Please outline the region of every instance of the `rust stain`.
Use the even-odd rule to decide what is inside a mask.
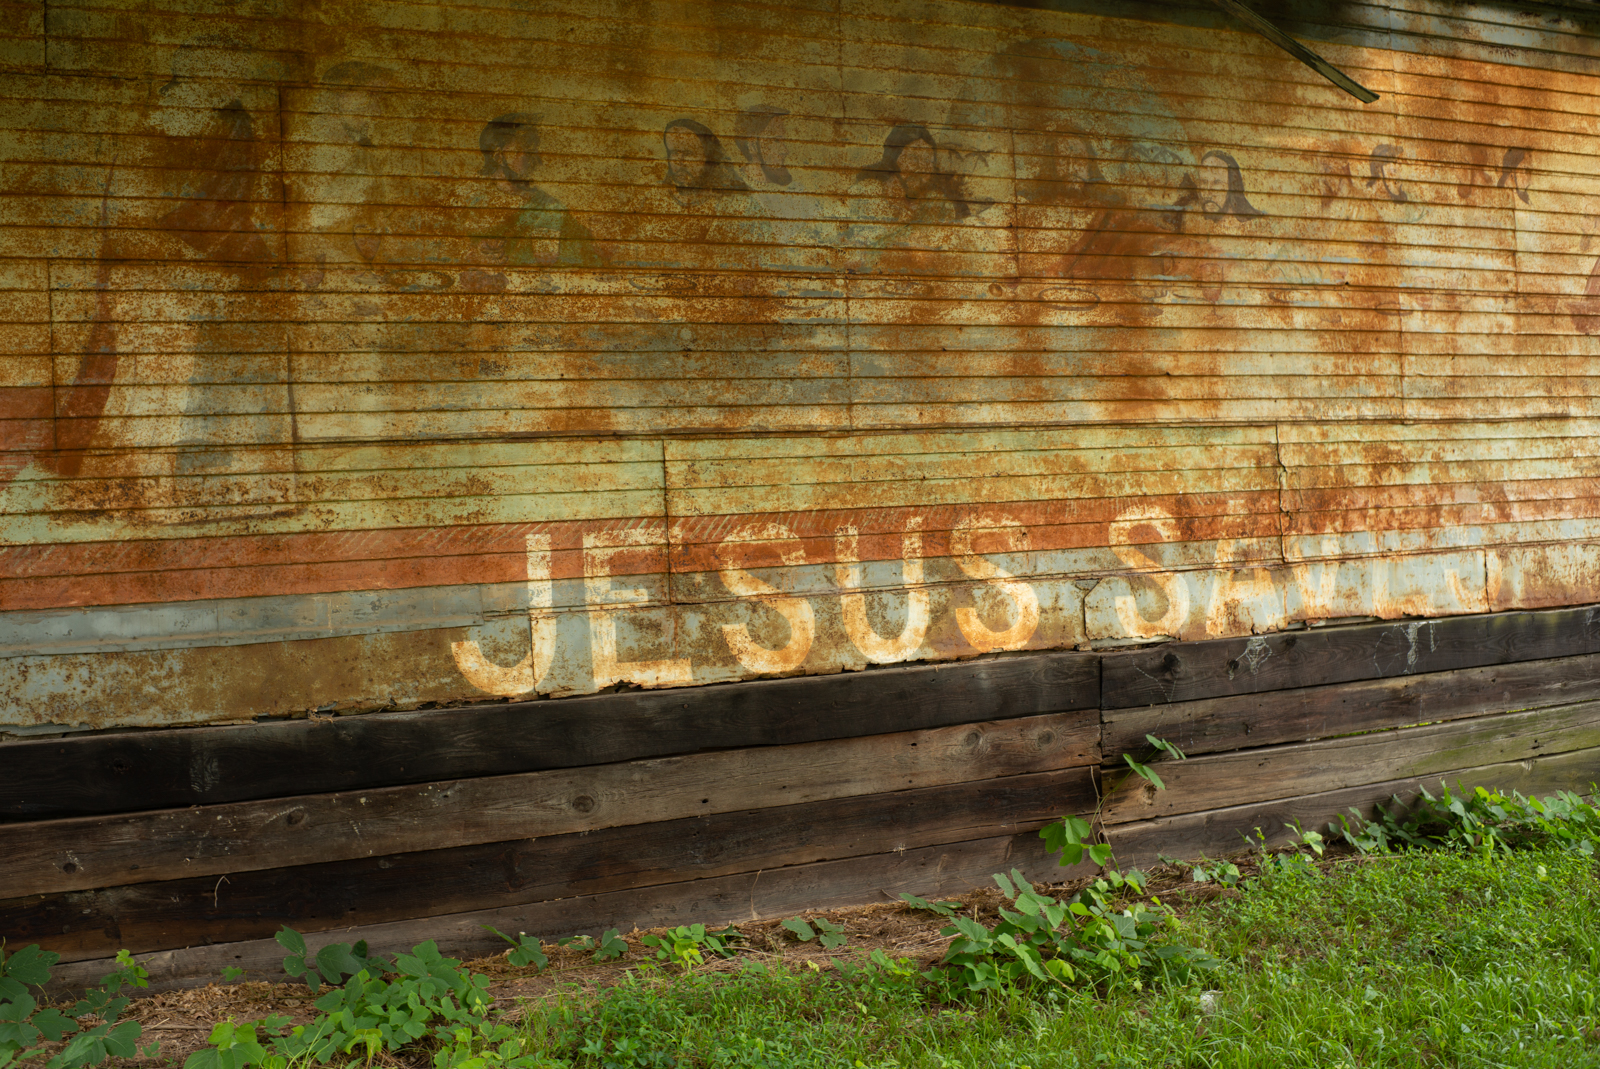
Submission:
[[[1342,616],[1439,615],[1597,599],[1594,340],[1600,324],[1600,226],[1581,78],[1554,75],[1583,50],[1558,27],[1503,26],[1501,52],[1453,40],[1449,9],[1424,3],[1402,31],[1429,37],[1420,52],[1351,26],[1353,65],[1383,96],[1369,109],[1306,84],[1291,63],[1225,31],[934,0],[912,23],[858,3],[784,17],[737,3],[655,13],[607,1],[586,14],[539,2],[510,14],[291,1],[229,20],[94,10],[52,42],[52,65],[17,68],[0,293],[0,725],[43,722],[66,707],[91,725],[185,722],[639,685],[673,686],[1023,649],[1254,633]],[[274,694],[250,681],[293,662],[324,682]]]

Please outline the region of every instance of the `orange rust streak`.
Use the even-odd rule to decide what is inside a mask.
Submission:
[[[1108,527],[1135,502],[1173,517],[1184,539],[1275,537],[1279,528],[1277,491],[1241,492],[1046,501],[974,503],[955,506],[913,507],[718,516],[675,521],[672,535],[675,571],[717,568],[712,550],[735,529],[753,523],[782,522],[805,543],[809,561],[833,561],[832,539],[841,527],[854,527],[860,535],[862,560],[897,559],[901,556],[900,537],[908,522],[918,518],[927,538],[944,537],[962,521],[984,516],[1009,516],[1028,529],[1030,548],[1037,550],[1071,549],[1108,545]]]
[[[525,537],[534,533],[550,534],[554,548],[552,579],[582,578],[582,534],[637,526],[630,521],[493,525],[352,532],[9,547],[0,549],[0,609],[30,609],[367,590],[482,583],[509,583],[527,580]],[[611,553],[609,573],[620,576],[664,573],[664,548],[644,545]]]
[[[9,547],[0,550],[0,609],[28,609],[525,581],[525,537],[545,533],[552,541],[552,579],[581,579],[583,535],[634,528],[635,521],[567,522]],[[927,509],[907,508],[725,516],[677,523],[673,530],[672,571],[679,573],[721,570],[727,564],[771,565],[770,551],[749,545],[718,546],[738,526],[778,521],[799,534],[809,564],[832,564],[837,558],[835,535],[840,527],[855,526],[860,533],[859,560],[899,560],[903,553],[902,533],[913,518],[923,518],[926,557],[948,556],[950,532],[962,518],[1006,515],[1026,525],[1031,551],[1095,548],[1110,542],[1110,525],[1131,499],[1090,501],[1001,503]],[[1138,499],[1171,515],[1182,540],[1269,538],[1279,534],[1276,494],[1261,492]],[[666,570],[664,546],[625,547],[608,553],[610,575],[658,575]]]

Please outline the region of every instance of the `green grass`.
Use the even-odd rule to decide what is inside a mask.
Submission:
[[[1204,1066],[1333,1067],[1344,1066],[1600,1066],[1600,889],[1594,860],[1548,847],[1492,855],[1444,850],[1343,860],[1316,872],[1266,874],[1224,901],[1186,911],[1182,938],[1222,958],[1224,967],[1183,985],[1152,978],[1096,992],[1028,987],[965,1002],[940,1002],[938,988],[915,973],[865,969],[852,975],[749,965],[734,974],[645,975],[598,998],[578,995],[526,1007],[523,1053],[531,1062],[612,1069],[635,1066],[901,1066],[931,1067]]]

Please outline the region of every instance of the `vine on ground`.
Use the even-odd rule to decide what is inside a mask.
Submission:
[[[117,954],[117,968],[64,1013],[53,1007],[40,1007],[27,988],[41,987],[48,981],[51,968],[61,959],[59,955],[31,945],[7,955],[4,942],[0,940],[0,1069],[25,1060],[44,1056],[43,1042],[55,1043],[71,1036],[63,1048],[45,1061],[46,1069],[79,1069],[100,1064],[108,1057],[155,1056],[159,1045],[137,1046],[143,1030],[137,1022],[118,1020],[130,1000],[120,992],[125,987],[146,987],[148,974],[125,949]]]
[[[1339,836],[1363,853],[1387,853],[1398,847],[1427,848],[1465,848],[1492,852],[1522,847],[1554,845],[1592,857],[1600,840],[1600,808],[1573,791],[1560,791],[1543,799],[1479,787],[1456,794],[1441,782],[1442,796],[1436,797],[1424,788],[1411,804],[1393,796],[1389,808],[1379,805],[1370,819],[1353,808],[1327,826],[1331,835]],[[1591,783],[1591,798],[1599,796]]]

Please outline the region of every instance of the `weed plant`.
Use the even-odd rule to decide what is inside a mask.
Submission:
[[[1259,865],[1237,893],[1181,917],[1182,936],[1223,961],[1219,969],[1150,985],[1128,975],[1088,987],[1017,981],[957,998],[953,986],[881,957],[876,964],[817,973],[749,964],[734,974],[693,974],[670,981],[640,974],[599,1001],[565,1000],[533,1009],[526,1020],[530,1045],[555,1064],[610,1069],[632,1066],[1029,1067],[1222,1067],[1466,1066],[1600,1067],[1600,890],[1592,858],[1557,844],[1507,850],[1416,850],[1313,862],[1308,848],[1291,852],[1301,863]]]
[[[1600,811],[1576,794],[1537,800],[1485,790],[1446,792],[1415,804],[1297,834],[1290,850],[1185,867],[1187,885],[1216,897],[1176,913],[1165,908],[1136,874],[1106,873],[1066,900],[1045,896],[1014,875],[997,879],[1007,899],[993,925],[944,903],[910,899],[908,905],[944,915],[951,941],[944,965],[925,970],[877,951],[795,966],[743,956],[736,930],[685,926],[652,939],[655,957],[600,994],[571,990],[524,1006],[514,1022],[494,1013],[483,979],[427,944],[388,963],[356,947],[333,946],[310,956],[297,934],[282,932],[289,970],[320,992],[317,1020],[291,1029],[283,1019],[221,1023],[184,1069],[307,1069],[315,1065],[403,1065],[426,1069],[656,1069],[660,1067],[928,1067],[1183,1067],[1503,1066],[1600,1067],[1600,890],[1595,859]],[[10,988],[0,1011],[0,1063],[47,1055],[35,1042],[62,1021]],[[88,995],[74,1024],[85,1036],[116,1020],[119,985],[143,979],[129,961],[101,993]],[[113,1044],[62,1049],[48,1058],[51,1069],[75,1069],[132,1052],[125,1027]],[[22,950],[9,959],[18,984],[38,983],[52,956]],[[611,931],[579,943],[599,960],[619,953],[620,936]],[[1049,833],[1088,856],[1090,828],[1067,824]],[[833,926],[796,920],[783,926],[796,940],[820,942]],[[519,960],[540,966],[537,939],[506,936]],[[735,961],[709,973],[698,964],[730,955]]]

